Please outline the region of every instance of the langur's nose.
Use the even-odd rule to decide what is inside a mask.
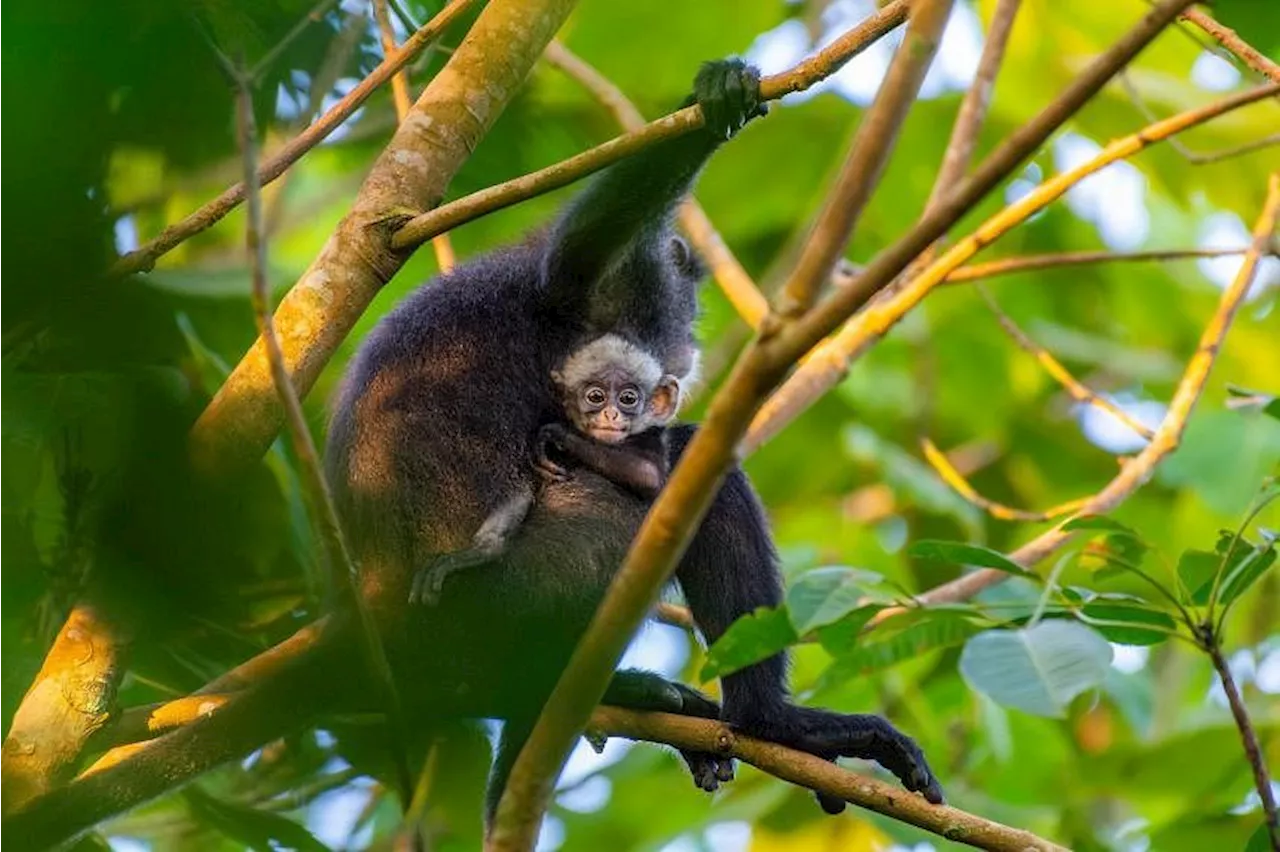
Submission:
[[[618,409],[612,406],[610,406],[603,411],[603,415],[606,420],[612,422],[620,419],[620,413]]]

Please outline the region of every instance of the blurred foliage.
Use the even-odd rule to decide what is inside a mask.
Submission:
[[[1239,526],[1280,459],[1280,425],[1274,416],[1280,348],[1276,265],[1268,265],[1230,335],[1180,449],[1111,520],[1089,521],[1053,583],[1019,576],[966,604],[897,614],[862,632],[884,607],[1007,552],[1041,527],[993,521],[950,491],[921,459],[918,435],[970,454],[972,484],[995,500],[1035,509],[1095,491],[1118,470],[1107,436],[1134,451],[1131,435],[1083,411],[1007,337],[970,287],[944,287],[857,364],[845,382],[747,462],[769,509],[791,584],[785,607],[746,618],[709,655],[692,647],[680,673],[694,683],[796,642],[793,683],[801,699],[849,711],[882,710],[921,741],[957,805],[1085,849],[1243,849],[1261,821],[1240,744],[1207,659],[1187,642],[1177,605],[1215,614],[1273,769],[1280,765],[1280,580],[1272,569],[1276,504]],[[254,337],[240,212],[168,254],[153,274],[121,282],[102,277],[111,258],[194,209],[237,177],[230,92],[207,43],[212,38],[231,56],[258,62],[313,5],[309,0],[270,3],[11,0],[3,5],[4,212],[3,245],[3,709],[6,726],[71,601],[87,592],[110,602],[139,632],[120,698],[131,706],[187,692],[324,611],[323,573],[289,453],[279,444],[251,479],[221,490],[186,474],[184,432]],[[674,755],[652,747],[611,748],[586,776],[565,785],[544,839],[565,849],[869,849],[947,842],[864,812],[822,818],[807,794],[748,769],[714,799],[695,791]],[[166,849],[390,847],[399,819],[367,734],[354,724],[278,743],[105,827]],[[989,285],[1006,311],[1094,388],[1128,403],[1166,403],[1234,264],[1230,261],[1086,266],[999,279]],[[654,117],[678,104],[699,60],[738,51],[761,58],[866,12],[857,2],[753,0],[727,4],[583,2],[561,36]],[[1196,167],[1166,144],[1139,155],[1002,239],[990,257],[1115,246],[1117,209],[1138,231],[1137,248],[1188,248],[1225,231],[1243,244],[1278,148]],[[831,87],[776,107],[708,166],[697,195],[744,264],[769,289],[786,268],[862,111]],[[1147,7],[1137,0],[1024,1],[978,150],[984,154],[1045,104]],[[389,91],[378,92],[339,134],[266,191],[273,288],[287,289],[323,244],[395,123]],[[255,102],[267,152],[279,145],[379,61],[366,5],[352,1],[330,6],[265,69]],[[453,198],[556,161],[617,133],[608,115],[560,72],[541,67],[451,185]],[[941,94],[917,103],[848,254],[860,262],[912,224],[928,194],[961,94],[954,73]],[[1186,24],[1160,37],[1128,74],[1148,105],[1162,115],[1211,100],[1203,69],[1228,90],[1255,82]],[[488,744],[482,729],[466,726],[438,740],[431,801],[424,818],[437,850],[475,848]],[[383,290],[306,401],[317,435],[336,379],[371,323],[436,269],[425,249]],[[564,190],[466,225],[451,236],[462,257],[504,242],[544,220],[567,195]],[[1068,125],[1069,140],[1102,144],[1145,123],[1123,87],[1111,85]],[[1263,102],[1185,134],[1189,148],[1206,153],[1258,139],[1280,126],[1280,105]],[[1280,7],[1273,3],[1218,0],[1214,13],[1267,53],[1280,47]],[[709,283],[700,330],[712,366],[722,370],[745,339],[744,327]],[[1033,183],[1062,165],[1058,144],[1037,153],[1022,178]],[[413,66],[420,87],[448,58],[438,49]],[[408,18],[427,20],[439,0],[401,0]],[[997,192],[964,220],[962,230],[1003,203]],[[1139,197],[1125,207],[1118,179],[1136,181]],[[973,4],[961,2],[957,25],[976,24]],[[855,73],[879,74],[873,55]],[[1060,672],[1037,661],[1080,663]]]

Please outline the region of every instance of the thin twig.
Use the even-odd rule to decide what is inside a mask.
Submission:
[[[672,745],[680,749],[709,752],[738,758],[773,776],[831,796],[925,830],[952,841],[995,852],[1065,852],[1065,848],[1026,831],[1006,826],[949,806],[929,804],[923,797],[905,792],[893,784],[852,772],[815,756],[772,743],[743,736],[722,723],[711,720],[661,713],[639,712],[608,706],[595,709],[588,728],[598,733]]]
[[[620,136],[554,165],[461,198],[415,217],[403,225],[392,238],[391,244],[394,249],[411,249],[433,236],[485,215],[570,184],[656,143],[688,133],[701,127],[703,120],[699,106],[690,106],[649,123],[641,129]],[[783,74],[761,79],[760,93],[762,100],[773,100],[807,88],[829,76],[867,47],[899,25],[907,15],[907,0],[894,0],[819,52]]]
[[[761,408],[742,447],[744,452],[752,452],[843,378],[852,362],[880,338],[948,276],[994,240],[1052,202],[1084,178],[1121,159],[1129,158],[1152,144],[1235,109],[1278,94],[1280,84],[1267,84],[1164,119],[1109,144],[1091,160],[1048,180],[986,221],[970,236],[956,244],[932,264],[898,288],[871,301],[830,340],[823,343],[805,357],[805,362]],[[884,264],[877,259],[863,274],[861,279],[831,295],[825,317],[807,316],[805,322],[825,331],[839,312],[864,304],[874,295],[873,287],[883,275]],[[960,184],[962,191],[987,168],[986,164]],[[865,283],[873,271],[877,273],[871,283]],[[922,223],[936,215],[927,213]],[[993,162],[1000,150],[987,160]]]
[[[758,328],[768,310],[767,300],[723,240],[698,202],[691,195],[681,206],[678,219],[682,229],[702,258],[709,265],[713,277],[735,310],[752,329]],[[610,111],[624,131],[633,131],[644,127],[645,121],[641,113],[616,85],[558,41],[552,41],[543,55],[548,62],[568,75],[590,92],[593,97]]]
[[[271,50],[259,60],[248,74],[254,80],[260,79],[263,74],[279,57],[297,37],[313,24],[321,20],[331,7],[336,4],[337,0],[321,0],[298,21],[282,39],[275,44]]]
[[[239,141],[243,157],[246,204],[246,239],[252,279],[252,302],[260,333],[263,338],[274,384],[286,414],[286,421],[316,524],[328,558],[335,588],[346,589],[347,602],[358,613],[367,659],[383,692],[392,733],[392,754],[405,804],[412,790],[412,777],[405,758],[403,714],[399,696],[380,635],[361,594],[358,574],[349,552],[330,489],[324,475],[300,400],[289,376],[275,330],[266,275],[267,262],[265,242],[262,237],[262,213],[257,159],[256,134],[249,77],[236,74]]]
[[[947,191],[967,172],[972,161],[978,137],[988,110],[997,75],[1003,62],[1006,46],[1022,0],[999,0],[995,8],[973,81],[961,104],[943,160],[925,208],[929,210],[939,204]]]
[[[1239,730],[1245,755],[1254,778],[1255,788],[1259,795],[1273,852],[1280,852],[1280,816],[1277,811],[1277,804],[1262,749],[1238,687],[1222,652],[1219,635],[1202,636],[1202,647],[1210,657],[1214,668],[1221,680],[1235,724]]]
[[[986,288],[978,284],[978,290],[989,309],[995,316],[1002,328],[1017,345],[1036,359],[1050,376],[1067,390],[1071,397],[1079,403],[1094,406],[1109,414],[1148,442],[1153,436],[1153,430],[1138,421],[1109,399],[1098,394],[1078,380],[1046,349],[1031,339],[1015,321],[1005,313]]]
[[[406,41],[399,51],[388,57],[328,111],[271,157],[260,164],[257,173],[260,186],[271,183],[345,121],[377,89],[479,0],[453,0],[444,9]],[[245,200],[245,184],[241,182],[226,189],[217,197],[175,224],[166,227],[158,236],[118,259],[108,271],[108,277],[114,278],[151,270],[159,258],[187,239],[214,225]]]
[[[942,480],[966,500],[999,520],[1030,522],[1042,522],[1078,511],[1085,500],[1079,499],[1069,501],[1039,512],[1017,509],[989,499],[979,493],[950,463],[947,458],[929,438],[921,438],[921,445],[925,458]]]
[[[403,122],[410,112],[412,101],[409,91],[408,68],[401,68],[391,78],[393,101],[398,124]],[[388,0],[373,0],[373,8],[376,21],[379,28],[381,43],[385,56],[392,56],[397,49],[394,33],[388,13]],[[456,264],[456,256],[449,237],[446,232],[432,238],[432,246],[440,271],[448,273]]]
[[[1270,176],[1267,200],[1254,228],[1252,244],[1233,282],[1223,292],[1216,311],[1203,332],[1196,351],[1189,361],[1164,418],[1150,443],[1124,465],[1120,474],[1081,506],[1079,514],[1107,514],[1149,480],[1159,462],[1177,448],[1187,421],[1203,389],[1235,314],[1249,292],[1258,264],[1272,238],[1280,208],[1280,172]],[[980,591],[1007,578],[1009,574],[993,569],[981,569],[919,595],[917,602],[924,606],[968,600]],[[1061,547],[1071,538],[1071,534],[1056,526],[1007,555],[1023,567],[1031,567]],[[879,615],[886,617],[894,611],[887,610]]]
[[[777,307],[783,317],[798,317],[809,309],[834,268],[867,203],[878,184],[907,114],[917,98],[920,86],[934,56],[952,6],[952,2],[926,2],[922,0],[912,7],[904,44],[896,53],[871,105],[861,123],[840,173],[784,286]]]
[[[1255,140],[1207,153],[1199,152],[1177,139],[1170,139],[1168,143],[1170,147],[1192,165],[1207,165],[1250,153],[1280,143],[1280,133],[1275,133]],[[1158,120],[1158,116],[1142,96],[1136,86],[1127,74],[1121,74],[1120,79],[1122,87],[1133,104],[1147,121],[1154,122]]]
[[[1038,270],[1117,262],[1173,261],[1241,255],[1248,251],[1247,247],[1237,248],[1219,248],[1168,250],[1156,250],[1121,253],[1105,251],[1088,251],[1053,253],[1019,256],[963,266],[949,273],[943,283],[949,285]]]
[[[1180,16],[1183,20],[1191,22],[1213,38],[1251,69],[1275,82],[1280,83],[1280,65],[1270,59],[1243,39],[1232,29],[1221,24],[1199,9],[1189,9]]]

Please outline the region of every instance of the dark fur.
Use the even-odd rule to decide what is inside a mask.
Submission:
[[[363,588],[402,682],[420,686],[433,711],[507,718],[490,797],[496,801],[511,760],[616,571],[643,517],[648,501],[586,468],[566,480],[546,483],[501,558],[455,576],[436,609],[409,608],[405,603],[412,575],[433,554],[460,549],[501,501],[530,483],[532,446],[539,427],[562,417],[550,372],[579,344],[609,330],[637,342],[659,359],[664,371],[683,378],[692,363],[695,284],[687,249],[670,233],[670,213],[720,139],[713,133],[694,133],[653,147],[601,174],[543,236],[465,264],[416,291],[380,323],[356,356],[336,405],[326,454],[329,472],[362,574]],[[781,602],[780,579],[765,517],[744,475],[732,470],[677,572],[697,623],[712,642],[738,615]],[[848,716],[792,706],[787,696],[782,655],[725,678],[723,717],[745,730],[831,758],[846,754],[874,758],[899,775],[908,787],[939,800],[941,794],[918,749],[879,717]],[[703,106],[750,80],[739,64],[705,66],[697,84]],[[698,784],[710,788],[729,775],[723,760],[691,755]],[[731,130],[758,109],[749,96],[735,113],[717,102],[705,111]],[[674,688],[645,693],[660,704],[663,695],[696,714],[709,706]],[[671,429],[673,457],[682,452],[692,430]]]

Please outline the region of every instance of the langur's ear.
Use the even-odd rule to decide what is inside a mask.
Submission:
[[[680,401],[680,383],[673,375],[665,375],[658,382],[651,395],[650,409],[651,419],[655,425],[664,425],[674,417]]]
[[[551,370],[550,377],[555,386],[563,389],[565,386],[563,374],[557,370]]]
[[[700,280],[706,276],[706,270],[703,264],[688,242],[683,238],[677,235],[671,237],[671,244],[670,249],[672,258],[676,267],[684,277],[694,280]]]

